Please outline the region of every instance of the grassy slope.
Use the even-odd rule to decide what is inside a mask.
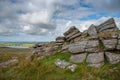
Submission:
[[[28,48],[22,49],[8,48],[0,48],[0,62],[2,62],[6,61],[10,59],[12,59],[12,57],[14,57],[19,56],[17,57],[22,56],[26,56],[31,54],[31,50],[33,49]]]
[[[25,60],[24,57],[25,56],[17,55],[19,60],[19,64],[18,64],[14,66],[9,66],[8,68],[4,69],[1,68],[0,71],[0,80],[120,80],[119,75],[120,77],[120,64],[115,65],[111,65],[107,63],[103,66],[100,68],[87,67],[87,64],[85,63],[77,64],[80,66],[75,70],[77,71],[73,73],[71,72],[67,69],[61,69],[55,66],[54,64],[55,60],[59,58],[59,59],[63,59],[67,61],[69,61],[70,54],[69,56],[69,54],[65,54],[59,53],[52,56],[46,57],[45,58],[41,60],[36,58],[31,62],[30,60]],[[4,56],[3,58],[5,58]]]

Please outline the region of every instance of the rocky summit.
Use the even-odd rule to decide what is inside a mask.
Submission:
[[[82,32],[81,32],[74,26],[70,27],[70,29],[68,29],[63,35],[65,36],[59,36],[57,37],[55,42],[52,42],[44,44],[36,44],[38,45],[34,46],[33,55],[38,55],[36,56],[42,57],[47,55],[51,55],[56,53],[59,52],[63,53],[67,53],[71,54],[70,61],[73,62],[79,63],[86,62],[88,63],[88,66],[100,67],[101,66],[106,63],[104,62],[107,61],[111,64],[116,64],[120,62],[120,31],[116,25],[114,20],[115,19],[111,18],[106,21],[98,25],[93,25],[95,24],[90,25],[90,27],[86,30]]]

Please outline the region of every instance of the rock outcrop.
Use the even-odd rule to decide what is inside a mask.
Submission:
[[[89,67],[90,66],[98,67],[103,65],[105,60],[112,64],[116,64],[120,62],[120,31],[117,27],[113,18],[110,18],[110,19],[99,25],[98,26],[93,24],[86,30],[84,32],[80,32],[75,26],[73,26],[64,33],[62,37],[60,36],[56,38],[56,41],[54,46],[47,48],[41,45],[36,45],[39,47],[35,47],[35,52],[33,53],[38,53],[42,54],[42,53],[47,51],[48,54],[52,53],[58,49],[62,52],[64,53],[69,52],[71,54],[70,61],[79,63],[86,62],[87,62]]]
[[[56,50],[57,52],[58,44],[56,47],[56,43],[53,42],[49,43],[38,43],[33,47],[34,49],[32,53],[34,54],[31,56],[37,56],[42,58],[46,56],[48,56],[54,54],[55,54]]]

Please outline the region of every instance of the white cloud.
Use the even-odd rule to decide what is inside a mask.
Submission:
[[[89,20],[82,20],[82,18],[85,18],[91,15],[95,15],[95,16],[99,15],[102,16],[99,13],[100,10],[102,12],[103,10],[117,12],[115,11],[120,11],[120,8],[118,4],[119,2],[119,0],[114,1],[110,0],[102,1],[104,0],[96,0],[98,1],[90,0],[0,0],[0,36],[20,35],[20,36],[24,35],[28,36],[32,35],[32,37],[37,35],[42,36],[57,37],[55,36],[61,35],[71,26],[76,26],[78,27],[80,31],[82,31],[86,29],[92,24],[98,24],[109,18],[108,16],[112,16],[110,15],[106,16],[106,17],[102,17],[98,19],[95,19],[91,17]],[[119,24],[120,19],[119,17],[115,17],[115,19],[117,23],[118,26],[120,26],[120,22]],[[85,6],[89,4],[93,7]],[[102,4],[104,5],[101,5]],[[111,6],[112,5],[114,6]]]
[[[21,20],[27,23],[33,24],[42,23],[48,24],[49,23],[51,18],[49,17],[51,17],[47,11],[42,11],[38,12],[28,13],[21,16]]]

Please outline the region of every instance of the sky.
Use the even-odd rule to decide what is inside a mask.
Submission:
[[[30,42],[52,41],[54,41],[57,36],[63,36],[63,33],[67,30],[72,26],[76,26],[81,32],[87,29],[92,24],[98,25],[108,19],[112,17],[115,19],[117,27],[120,28],[120,0],[0,0],[0,41],[3,41],[21,42],[25,41]]]

